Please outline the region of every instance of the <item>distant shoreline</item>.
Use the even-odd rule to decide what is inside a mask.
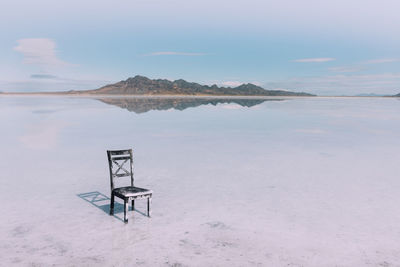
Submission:
[[[57,97],[80,98],[126,98],[149,99],[185,99],[280,99],[303,98],[313,98],[316,96],[258,96],[220,95],[221,96],[215,95],[141,95],[105,94],[73,94],[35,93],[0,93],[0,98],[1,96],[8,97],[6,96],[13,97]]]
[[[153,98],[198,98],[223,99],[221,98],[230,99],[266,99],[289,98],[380,98],[397,97],[395,96],[270,96],[256,95],[252,96],[246,95],[150,95],[152,94],[146,95],[118,94],[95,94],[85,93],[47,92],[0,92],[0,96],[38,96],[61,97],[94,98]]]

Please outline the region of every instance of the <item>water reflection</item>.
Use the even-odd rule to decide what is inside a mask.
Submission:
[[[237,104],[243,107],[252,107],[260,104],[266,101],[282,101],[285,99],[234,99],[198,98],[119,98],[109,97],[107,98],[96,98],[104,103],[116,106],[138,114],[147,112],[153,110],[167,110],[172,108],[178,110],[184,110],[188,108],[211,104],[211,105],[226,104]]]

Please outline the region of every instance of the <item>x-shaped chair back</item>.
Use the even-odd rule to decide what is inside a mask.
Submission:
[[[133,162],[133,156],[132,149],[128,149],[130,150],[111,150],[113,151],[108,150],[107,153],[108,158],[110,175],[111,191],[114,190],[114,179],[116,178],[130,176],[131,180],[131,186],[134,186],[133,172],[132,168]]]

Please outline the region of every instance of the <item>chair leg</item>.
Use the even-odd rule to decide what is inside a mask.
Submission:
[[[112,215],[114,214],[114,195],[112,192],[110,202],[110,210],[109,214]]]
[[[132,207],[132,211],[134,211],[135,207],[135,199],[132,199],[131,205]]]
[[[152,199],[153,198],[149,197],[147,199],[147,213],[148,217],[151,217],[151,203]]]
[[[124,222],[127,223],[128,223],[128,199],[124,199]]]

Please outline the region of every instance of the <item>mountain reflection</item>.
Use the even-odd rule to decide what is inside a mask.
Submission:
[[[96,98],[104,103],[116,106],[138,114],[147,112],[153,110],[167,110],[172,108],[178,110],[183,110],[188,108],[197,107],[202,105],[206,105],[210,104],[215,106],[219,104],[230,104],[232,103],[237,104],[243,107],[252,107],[260,104],[266,101],[281,101],[284,99],[234,99],[198,98],[130,98],[121,98],[108,97],[104,98]]]

